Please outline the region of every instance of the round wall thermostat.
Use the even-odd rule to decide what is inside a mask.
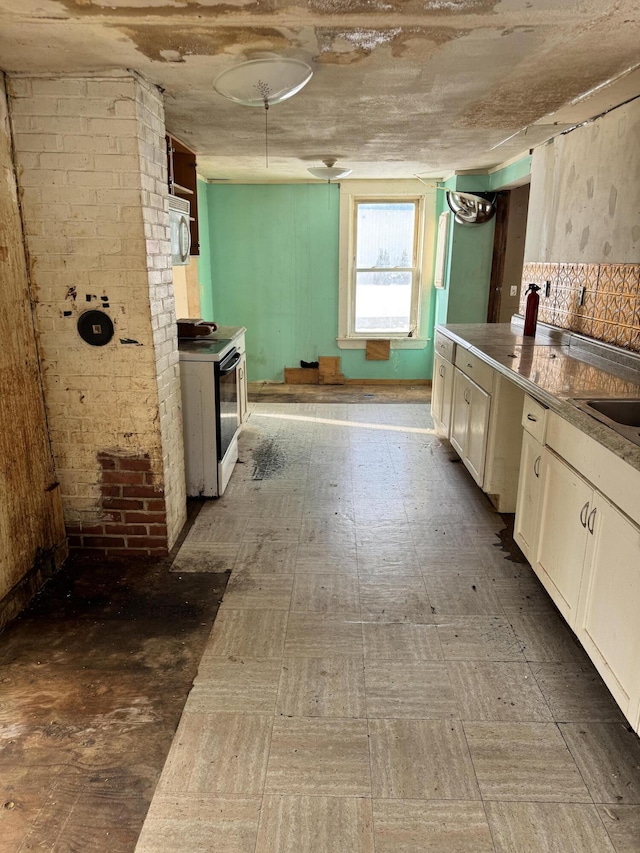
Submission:
[[[114,328],[112,320],[107,314],[102,311],[96,310],[90,310],[83,313],[79,318],[77,324],[78,332],[82,339],[91,345],[96,346],[104,346],[111,340],[114,334]]]

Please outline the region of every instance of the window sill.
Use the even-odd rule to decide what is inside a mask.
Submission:
[[[395,337],[372,336],[371,338],[359,337],[340,337],[336,338],[337,344],[340,349],[365,349],[367,340],[374,340],[379,339],[386,340],[390,340],[392,350],[403,349],[425,349],[430,338],[412,337]]]

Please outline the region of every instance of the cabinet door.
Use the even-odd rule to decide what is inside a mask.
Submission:
[[[556,605],[572,629],[576,622],[576,611],[580,590],[587,540],[587,519],[592,508],[593,492],[591,486],[548,449],[544,447],[540,468],[540,522],[534,569]]]
[[[453,368],[454,373],[452,406],[450,439],[451,443],[460,456],[464,461],[465,453],[467,432],[469,417],[470,391],[470,382],[458,368]]]
[[[578,613],[577,634],[616,700],[633,725],[637,726],[638,703],[640,699],[640,676],[639,672],[640,644],[640,529],[599,494],[596,505],[590,510],[588,518],[589,541],[583,586]]]
[[[514,539],[530,563],[534,562],[537,539],[540,486],[540,469],[543,446],[531,435],[527,432],[523,431],[521,458],[514,528]]]
[[[434,421],[442,425],[442,413],[444,389],[445,377],[445,360],[438,353],[434,353],[434,364],[431,403],[431,413]]]
[[[467,468],[478,485],[482,488],[484,481],[484,476],[487,440],[491,398],[489,394],[469,380],[467,397],[468,401],[469,415],[467,433],[466,450],[463,460]]]
[[[238,382],[239,386],[238,391],[239,419],[241,426],[246,421],[248,414],[247,378],[246,375],[246,357],[243,352],[238,368]]]
[[[447,439],[450,433],[453,385],[453,365],[437,353],[434,354],[434,368],[431,410],[437,433]]]

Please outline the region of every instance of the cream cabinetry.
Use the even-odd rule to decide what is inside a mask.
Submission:
[[[610,501],[595,492],[595,499],[589,513],[587,527],[589,536],[576,623],[576,633],[623,711],[636,730],[640,721],[638,717],[640,702],[640,562],[640,528],[623,515]]]
[[[546,422],[547,409],[528,396],[525,396],[522,417],[523,433],[514,526],[514,538],[529,562],[533,563],[538,539],[540,484],[540,471]]]
[[[247,387],[246,364],[246,356],[243,352],[238,368],[239,390],[239,409],[240,423],[241,425],[246,422],[248,415],[248,396]]]
[[[454,368],[452,417],[450,439],[453,446],[478,485],[483,488],[491,396],[477,385],[457,368]]]
[[[588,436],[551,413],[546,445],[541,453],[539,487],[539,526],[528,535],[535,541],[534,570],[589,655],[625,715],[637,732],[640,726],[640,618],[640,473],[620,460]],[[520,495],[526,493],[528,475],[524,470],[520,485]],[[525,435],[525,447],[530,440]]]
[[[436,432],[440,437],[449,438],[451,423],[452,400],[454,367],[452,363],[436,352],[434,356],[434,375],[432,389],[431,412]]]
[[[514,538],[524,555],[531,564],[534,560],[538,534],[538,518],[540,487],[540,467],[543,448],[539,441],[525,431],[523,435],[520,469],[514,526]]]
[[[248,398],[247,385],[246,362],[246,349],[245,334],[243,333],[236,339],[235,344],[238,351],[241,355],[241,359],[238,366],[238,414],[241,427],[246,422],[248,415]]]
[[[454,370],[453,366],[455,343],[440,332],[436,332],[434,362],[434,369],[432,387],[431,412],[435,429],[437,435],[448,439],[450,435]]]
[[[476,482],[487,493],[499,512],[511,512],[515,511],[522,435],[520,424],[524,394],[517,386],[499,374],[476,354],[438,331],[436,335],[435,360],[432,400],[432,413],[437,434],[449,440]]]
[[[540,468],[540,515],[538,540],[533,567],[554,602],[571,627],[575,629],[576,615],[587,543],[588,529],[587,524],[593,501],[593,490],[590,484],[546,447],[542,454]]]

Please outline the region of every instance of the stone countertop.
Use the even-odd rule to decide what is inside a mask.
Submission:
[[[535,338],[524,338],[521,324],[454,324],[438,326],[438,330],[480,358],[527,393],[640,471],[640,447],[577,407],[571,400],[583,398],[640,398],[640,358],[635,360],[633,354],[625,355],[626,365],[612,359],[617,356],[611,347],[603,347],[600,354],[596,354],[591,342],[582,349],[580,337],[559,330],[545,329],[538,331]]]

